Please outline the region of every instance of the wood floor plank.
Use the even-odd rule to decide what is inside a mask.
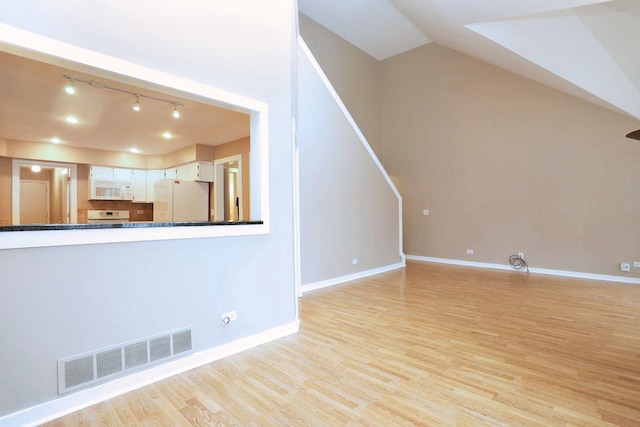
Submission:
[[[640,286],[412,262],[406,268],[305,294],[301,302],[301,327],[299,333],[178,375],[48,423],[47,427],[159,425],[179,426],[411,426],[640,426]]]

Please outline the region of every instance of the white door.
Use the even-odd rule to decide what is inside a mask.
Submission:
[[[21,180],[20,185],[20,224],[49,224],[49,211],[50,207],[49,192],[49,183],[45,181],[37,181]]]

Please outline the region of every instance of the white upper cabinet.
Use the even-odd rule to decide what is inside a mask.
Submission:
[[[177,173],[176,179],[181,180],[190,181],[213,182],[214,174],[213,162],[194,162],[182,165],[176,167]]]
[[[148,202],[147,193],[147,170],[142,170],[134,169],[132,172],[132,180],[133,198],[133,202]]]
[[[132,181],[133,178],[131,169],[115,168],[113,168],[113,179],[116,181]]]
[[[133,177],[132,176],[132,169],[117,168],[102,166],[91,165],[90,168],[89,180],[98,181],[122,181],[131,182]]]
[[[173,167],[175,168],[170,168],[165,170],[165,178],[170,179],[177,179],[177,168]]]
[[[98,166],[90,165],[89,180],[102,181],[113,181],[113,167]]]

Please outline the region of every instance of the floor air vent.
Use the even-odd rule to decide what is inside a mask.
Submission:
[[[192,350],[191,329],[183,329],[156,336],[148,337],[114,347],[58,360],[58,394],[62,394],[91,386],[134,371],[157,364]]]

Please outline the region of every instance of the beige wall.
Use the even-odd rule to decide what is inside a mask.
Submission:
[[[69,163],[101,165],[137,169],[161,169],[196,161],[213,161],[215,147],[198,144],[194,144],[167,154],[163,156],[149,156],[104,150],[99,150],[25,141],[11,140],[0,140],[0,155],[12,158],[58,162]]]
[[[536,267],[640,278],[640,268],[632,268],[632,273],[620,273],[618,263],[640,261],[640,143],[624,137],[627,132],[640,128],[640,122],[564,94],[485,63],[435,44],[430,44],[382,62],[382,111],[385,167],[395,179],[404,198],[404,236],[405,254],[412,255],[505,264],[510,254],[522,250],[531,267]],[[422,209],[430,209],[430,216],[422,216]],[[475,255],[466,255],[466,249],[475,249]]]
[[[147,164],[146,157],[141,155],[103,150],[86,149],[75,147],[24,141],[8,140],[6,146],[6,156],[11,158],[24,159],[69,163],[88,164],[92,164],[130,168],[147,169]]]
[[[11,159],[4,157],[0,157],[0,226],[7,225],[11,225],[12,205],[11,197],[12,187],[12,163]]]
[[[379,61],[357,48],[327,29],[304,15],[300,14],[299,21],[301,35],[344,103],[378,157],[382,160],[381,142],[380,138]]]

